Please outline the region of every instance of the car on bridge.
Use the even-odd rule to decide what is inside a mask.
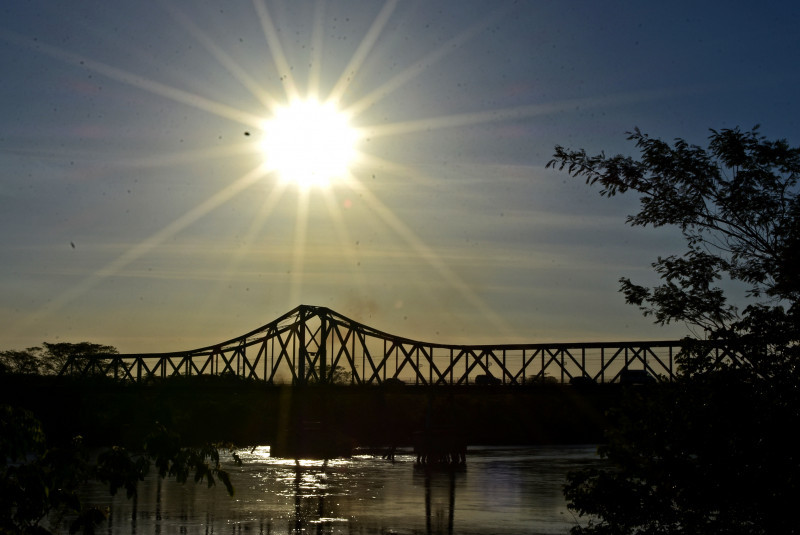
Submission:
[[[474,385],[500,385],[501,383],[500,379],[490,374],[482,374],[484,375],[479,375],[475,377]]]
[[[597,384],[593,378],[588,375],[579,375],[573,377],[569,380],[569,384],[574,386],[581,387],[594,386]]]
[[[619,375],[619,383],[625,385],[639,385],[654,384],[657,382],[656,378],[649,374],[647,370],[643,369],[628,369],[626,368],[621,371]]]

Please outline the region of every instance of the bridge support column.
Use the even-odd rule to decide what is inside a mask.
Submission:
[[[320,316],[320,338],[317,353],[319,364],[320,382],[324,384],[333,379],[332,373],[328,373],[327,364],[327,356],[326,352],[328,323],[326,316]]]

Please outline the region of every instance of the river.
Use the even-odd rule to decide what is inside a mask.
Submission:
[[[138,497],[130,500],[123,495],[110,498],[100,485],[87,489],[86,502],[108,507],[109,519],[99,527],[98,533],[119,534],[293,534],[297,533],[350,534],[565,534],[576,521],[566,507],[562,493],[566,472],[599,463],[594,446],[537,446],[533,447],[471,447],[468,452],[466,469],[459,471],[426,471],[416,466],[409,450],[399,450],[394,462],[370,454],[326,461],[298,461],[271,457],[267,446],[239,453],[245,463],[240,467],[228,466],[237,492],[230,498],[221,485],[208,489],[205,484],[179,484],[150,477],[140,484]]]

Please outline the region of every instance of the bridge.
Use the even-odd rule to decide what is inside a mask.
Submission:
[[[135,382],[179,376],[226,375],[278,384],[340,383],[366,385],[399,383],[421,385],[462,385],[475,384],[522,385],[540,382],[567,383],[576,378],[597,383],[619,382],[628,370],[643,370],[658,381],[673,381],[677,370],[675,358],[684,349],[681,341],[664,341],[483,345],[465,345],[422,342],[383,332],[348,318],[325,307],[300,305],[264,326],[222,343],[182,352],[135,354],[71,355],[59,375],[82,376],[102,375]],[[738,361],[736,353],[724,345],[708,343],[703,349],[717,360],[731,359]]]

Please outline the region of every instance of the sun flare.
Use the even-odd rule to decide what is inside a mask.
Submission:
[[[240,266],[265,245],[261,237],[270,233],[269,222],[287,216],[288,198],[296,197],[293,239],[265,249],[290,263],[287,270],[288,285],[280,273],[281,292],[286,291],[290,307],[305,300],[307,281],[317,282],[308,272],[329,252],[312,221],[327,208],[336,259],[342,258],[343,273],[353,277],[359,292],[367,292],[370,278],[381,271],[356,269],[365,253],[380,258],[381,254],[356,247],[360,239],[351,232],[354,226],[359,233],[366,226],[395,238],[477,310],[504,332],[505,325],[483,300],[408,223],[370,187],[377,184],[388,196],[394,176],[427,185],[428,179],[415,166],[402,164],[393,157],[395,141],[400,148],[401,136],[420,134],[428,137],[433,130],[480,125],[542,113],[542,105],[432,117],[424,115],[401,121],[404,98],[396,93],[413,81],[422,81],[424,74],[489,26],[487,18],[430,48],[422,47],[423,56],[402,57],[384,73],[382,37],[394,12],[404,4],[399,0],[386,0],[349,58],[336,79],[336,56],[327,45],[327,10],[318,8],[310,25],[309,46],[298,50],[286,49],[269,8],[271,1],[255,0],[251,3],[263,33],[252,43],[264,39],[266,46],[257,57],[257,66],[267,63],[269,72],[281,73],[281,77],[267,76],[253,67],[243,47],[230,48],[199,20],[171,5],[164,8],[203,56],[228,81],[238,82],[253,98],[240,101],[217,100],[179,80],[152,78],[123,64],[107,63],[57,45],[1,31],[3,37],[23,48],[104,77],[147,94],[223,120],[225,125],[243,129],[246,140],[239,138],[231,143],[215,141],[210,146],[200,140],[224,137],[219,132],[198,130],[191,149],[163,153],[159,151],[122,160],[125,166],[149,169],[187,165],[187,169],[224,158],[234,158],[236,172],[213,191],[162,227],[145,236],[24,321],[29,326],[80,298],[106,279],[125,272],[135,261],[157,252],[165,244],[250,188],[259,189],[254,201],[259,210],[240,240],[249,246],[238,248],[220,277],[218,289],[204,299],[206,303],[216,303],[223,292],[229,291]],[[365,182],[360,177],[381,169],[390,180]],[[298,56],[310,52],[307,73],[302,71]],[[239,108],[240,102],[252,102],[253,108]],[[322,191],[321,195],[308,195],[311,190]],[[388,141],[371,142],[376,136]],[[301,195],[285,194],[293,189]],[[196,120],[187,113],[184,120]]]
[[[265,122],[263,129],[263,141],[261,146],[267,168],[279,175],[282,180],[295,184],[303,190],[312,186],[327,187],[335,180],[345,176],[354,160],[357,137],[356,132],[349,124],[347,116],[329,103],[321,103],[315,100],[297,100],[287,106],[276,109],[272,118]]]

